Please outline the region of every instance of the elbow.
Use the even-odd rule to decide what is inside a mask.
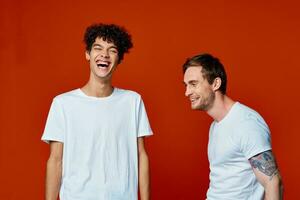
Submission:
[[[143,147],[144,148],[139,148],[138,151],[138,155],[139,159],[141,159],[146,158],[147,160],[148,156],[146,149]]]
[[[275,186],[279,188],[283,188],[282,178],[281,178],[280,174],[277,174],[277,175],[273,177]]]
[[[281,199],[283,198],[283,194],[284,188],[281,176],[279,174],[278,176],[278,183],[277,184],[278,186]]]
[[[145,149],[141,150],[139,150],[138,153],[139,156],[147,156],[147,151],[146,153]]]
[[[48,167],[50,165],[54,166],[53,165],[57,166],[61,166],[62,164],[62,157],[58,156],[50,156],[47,162]]]
[[[148,155],[146,151],[140,151],[139,154],[139,158],[140,162],[146,162],[144,161],[148,162]]]
[[[282,187],[282,180],[280,175],[278,174],[272,177],[271,178],[269,182],[268,180],[268,184],[265,186],[272,188],[278,188]]]
[[[275,199],[282,199],[283,193],[283,185],[281,177],[278,173],[277,175],[273,176],[272,179],[265,184],[265,188],[266,196],[271,196],[275,195],[277,198]],[[268,199],[270,198],[265,198]]]

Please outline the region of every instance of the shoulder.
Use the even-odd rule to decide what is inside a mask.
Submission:
[[[240,114],[240,120],[238,124],[237,122],[236,128],[235,130],[243,137],[255,138],[266,137],[268,138],[270,132],[269,128],[267,124],[261,115],[256,111],[249,107],[242,104],[239,104]]]
[[[263,118],[258,112],[251,108],[243,104],[239,103],[238,102],[235,108],[234,126],[233,133],[236,139],[247,138],[268,137],[270,132],[269,128],[267,124]]]
[[[121,96],[122,97],[136,99],[141,99],[141,95],[137,92],[132,90],[123,89],[119,88],[115,88],[117,95]]]
[[[53,102],[61,102],[68,101],[68,100],[73,98],[76,97],[80,96],[79,91],[79,89],[75,89],[67,92],[62,93],[58,95],[53,98]]]
[[[241,124],[254,122],[265,123],[264,119],[263,118],[258,112],[251,108],[245,105],[238,102],[237,103],[237,114],[240,120]]]

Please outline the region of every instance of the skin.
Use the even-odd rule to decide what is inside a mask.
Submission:
[[[101,38],[96,38],[95,42],[94,42],[90,51],[85,52],[86,59],[89,63],[90,67],[90,76],[88,82],[81,89],[86,95],[96,97],[106,97],[111,95],[113,91],[112,80],[112,76],[119,62],[118,52],[117,47],[113,43],[109,43],[105,41]],[[57,200],[58,195],[61,181],[62,173],[63,145],[63,143],[57,142],[50,142],[50,155],[49,159],[47,163],[46,182],[46,200]],[[139,172],[139,180],[140,200],[150,200],[150,185],[149,166],[149,162],[146,150],[144,145],[144,141],[143,137],[139,137],[137,142],[138,144]],[[98,66],[100,64],[104,64],[108,66],[106,67]]]
[[[212,87],[203,77],[201,72],[201,68],[197,67],[189,67],[184,76],[184,82],[186,85],[186,90],[185,94],[189,99],[191,102],[191,108],[195,110],[201,110],[205,111],[209,110],[212,106],[213,100],[215,99],[215,95]]]
[[[111,81],[112,81],[112,75],[116,68],[118,64],[118,58],[119,60],[117,48],[113,43],[109,43],[105,41],[101,38],[96,38],[95,42],[94,42],[90,51],[85,53],[86,59],[90,65],[90,76],[89,80],[85,86],[81,88],[83,92],[89,96],[100,97],[104,97],[108,96],[112,93],[113,89]],[[108,64],[108,67],[98,67],[97,64]]]
[[[49,158],[47,162],[46,176],[45,193],[45,199],[48,200],[57,200],[57,195],[58,197],[60,187],[62,172],[62,165],[63,147],[63,143],[57,142],[52,141],[51,143],[50,141],[50,154]]]
[[[265,189],[265,200],[278,200],[283,199],[283,188],[282,186],[280,173],[279,173],[275,158],[272,152],[273,151],[265,151],[249,159],[249,161],[251,165],[255,175],[258,180],[263,186]]]
[[[150,200],[150,184],[149,161],[147,153],[144,145],[144,141],[143,137],[139,138],[138,139],[138,145],[139,163],[139,183],[140,199],[143,200]]]
[[[229,111],[235,102],[227,96],[222,94],[219,90],[221,84],[221,80],[218,76],[211,85],[203,76],[202,71],[201,73],[202,67],[200,66],[190,66],[186,71],[184,75],[184,83],[186,87],[185,95],[188,97],[191,102],[191,108],[195,110],[199,110],[204,111],[214,119],[218,122],[222,120],[226,115]],[[265,189],[265,200],[277,200],[282,199],[282,187],[281,178],[276,163],[275,158],[271,150],[257,155],[249,159],[249,164],[251,164],[254,173],[257,179]]]

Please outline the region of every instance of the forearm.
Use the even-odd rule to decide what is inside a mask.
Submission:
[[[275,158],[271,150],[268,150],[250,158],[249,161],[253,169],[253,171],[257,179],[261,184],[264,188],[265,192],[265,200],[282,200],[282,195],[283,197],[282,190],[282,183],[280,174],[276,163]]]
[[[62,161],[53,159],[50,158],[47,163],[46,179],[45,192],[45,199],[48,200],[57,200],[58,195],[60,187],[62,174]]]
[[[139,155],[139,181],[140,199],[143,200],[150,200],[150,177],[149,162],[147,154],[145,152]]]
[[[265,200],[282,200],[283,198],[283,188],[280,176],[278,173],[277,175],[276,175],[272,177],[271,178],[268,183],[265,184]]]

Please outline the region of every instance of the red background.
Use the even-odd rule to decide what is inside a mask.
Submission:
[[[299,163],[299,132],[298,128],[299,96],[299,67],[298,56],[299,52],[300,20],[299,3],[290,1],[206,1],[199,0],[171,1],[137,1],[131,0],[113,1],[29,0],[0,0],[0,87],[1,91],[0,106],[0,200],[43,200],[45,167],[49,151],[48,146],[40,140],[51,101],[55,95],[81,86],[88,80],[89,68],[84,56],[83,34],[86,27],[94,22],[115,23],[125,26],[133,36],[134,47],[119,67],[114,77],[114,85],[142,93],[155,136],[146,141],[151,164],[152,196],[154,200],[185,200],[204,199],[208,184],[208,164],[206,151],[210,118],[204,113],[192,111],[184,93],[183,77],[181,67],[187,57],[203,52],[209,52],[219,57],[225,66],[228,74],[228,95],[260,112],[268,123],[272,132],[272,145],[279,164],[284,183],[286,199],[297,199],[298,195]]]

